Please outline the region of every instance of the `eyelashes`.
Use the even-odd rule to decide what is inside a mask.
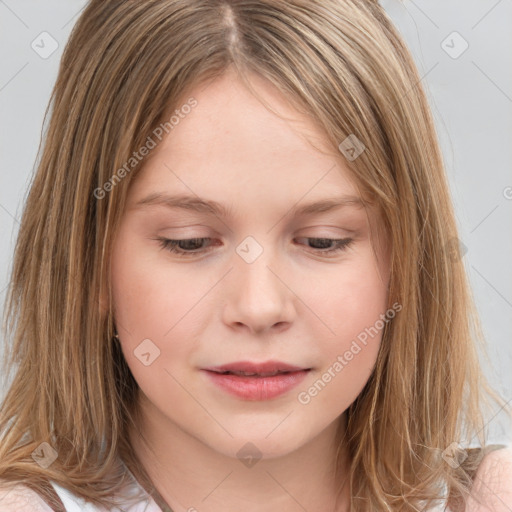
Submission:
[[[168,239],[158,236],[155,240],[159,241],[160,247],[172,253],[183,258],[206,254],[214,249],[214,245],[210,244],[205,247],[202,247],[203,242],[213,240],[209,237],[185,239]],[[320,247],[312,247],[314,254],[331,256],[339,254],[347,250],[355,240],[350,238],[341,239],[323,238],[301,237],[297,240],[305,240],[314,241],[312,245],[320,245]]]
[[[184,257],[207,253],[212,250],[212,245],[207,246],[206,249],[202,248],[198,250],[197,245],[201,245],[202,241],[211,240],[210,238],[196,238],[175,240],[158,237],[157,240],[159,240],[162,248],[170,252],[178,255]],[[179,245],[185,245],[189,250],[183,248]],[[189,246],[192,245],[192,248]]]

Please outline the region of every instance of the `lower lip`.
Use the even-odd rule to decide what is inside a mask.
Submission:
[[[222,374],[206,370],[205,372],[214,383],[225,391],[229,393],[245,400],[260,401],[267,400],[281,396],[295,387],[304,380],[309,370],[305,370],[279,374],[274,376],[262,377],[241,376],[230,374]]]

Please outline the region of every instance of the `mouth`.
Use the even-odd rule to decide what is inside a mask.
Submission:
[[[221,366],[202,369],[208,376],[210,381],[226,392],[244,400],[268,400],[285,394],[301,382],[312,368],[304,368],[274,361],[262,363],[239,362]]]
[[[269,372],[257,373],[253,372],[233,371],[222,371],[224,372],[216,371],[212,371],[221,375],[234,375],[239,376],[258,377],[262,378],[267,377],[272,377],[278,375],[283,375],[292,373],[296,372],[288,371],[281,371]],[[305,370],[303,371],[308,371],[309,369]]]
[[[311,370],[311,368],[304,367],[293,365],[279,361],[270,360],[272,361],[260,362],[242,361],[230,363],[224,365],[206,368],[205,370],[223,374],[230,374],[246,376],[272,376],[284,373],[290,373],[298,371]]]

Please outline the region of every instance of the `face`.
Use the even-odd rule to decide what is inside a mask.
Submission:
[[[115,241],[111,264],[115,322],[126,361],[140,387],[145,413],[176,427],[220,453],[234,457],[243,444],[250,441],[268,458],[292,452],[334,425],[363,388],[370,375],[378,353],[387,301],[389,257],[382,233],[373,251],[370,228],[380,230],[380,221],[375,212],[358,205],[359,191],[349,174],[343,156],[321,147],[322,133],[310,120],[300,117],[277,91],[255,75],[250,83],[286,120],[272,113],[228,72],[223,78],[189,91],[197,103],[155,148],[130,187],[126,207]],[[205,370],[241,361],[253,363],[281,362],[297,370],[275,376],[225,376]],[[336,200],[333,209],[303,207],[327,200]],[[272,373],[272,366],[258,369],[259,373]],[[179,202],[168,198],[181,195]],[[349,195],[357,201],[344,201]]]

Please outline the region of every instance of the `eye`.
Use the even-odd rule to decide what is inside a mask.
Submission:
[[[323,254],[336,254],[344,251],[355,241],[350,238],[342,239],[320,238],[303,237],[296,240],[309,240],[310,242],[308,245],[311,247],[311,241],[313,241],[313,249],[316,249],[316,252]]]
[[[209,244],[205,247],[203,243],[213,240],[209,237],[176,240],[159,237],[155,239],[159,241],[162,248],[181,257],[188,257],[209,252],[213,249],[213,245]],[[322,255],[326,254],[330,255],[339,253],[346,250],[352,244],[354,240],[350,238],[341,239],[302,237],[296,240],[309,240],[309,246],[317,252]]]
[[[159,237],[156,239],[159,241],[162,248],[168,250],[169,252],[177,254],[184,257],[205,253],[211,250],[211,246],[207,247],[206,250],[200,248],[204,241],[211,240],[210,238],[197,238],[176,240]]]

